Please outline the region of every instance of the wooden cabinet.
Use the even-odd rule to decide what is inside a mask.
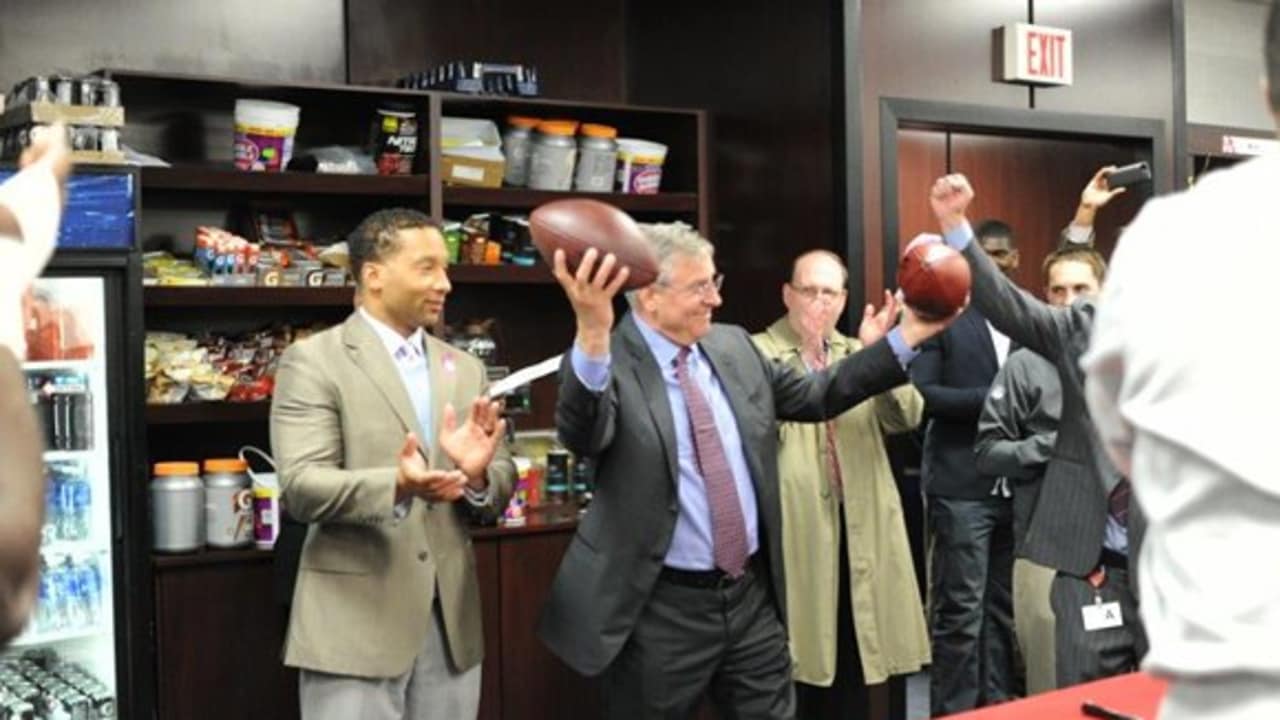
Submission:
[[[247,549],[155,558],[158,671],[158,717],[203,720],[249,717],[295,720],[299,717],[296,670],[284,667],[281,660],[288,610],[272,602],[273,553]],[[576,527],[572,520],[536,519],[523,529],[477,529],[473,542],[480,585],[485,641],[480,720],[594,720],[600,716],[600,692],[596,681],[579,676],[552,655],[535,635],[537,619],[555,573]],[[711,720],[715,717],[705,707],[696,720]]]
[[[297,672],[282,665],[281,654],[287,621],[286,611],[271,600],[273,571],[271,552],[249,551],[214,551],[188,556],[156,557],[154,561],[157,663],[157,717],[195,720],[243,717],[298,718]]]

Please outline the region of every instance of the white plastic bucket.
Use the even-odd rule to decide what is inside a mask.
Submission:
[[[265,100],[237,99],[235,109],[234,151],[235,165],[240,170],[275,172],[284,170],[292,155],[294,138],[299,122],[300,108],[294,105]]]
[[[274,461],[268,454],[253,446],[245,446],[239,450],[239,458],[249,464],[246,454],[253,454],[270,467],[272,472],[255,472],[251,464],[247,471],[252,481],[253,511],[253,533],[256,546],[263,550],[272,550],[280,532],[281,520],[280,489]]]
[[[660,185],[663,165],[668,149],[665,145],[650,141],[631,138],[619,138],[617,142],[618,148],[618,184],[620,193],[649,194],[658,194]]]

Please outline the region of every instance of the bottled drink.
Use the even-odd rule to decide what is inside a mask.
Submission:
[[[42,542],[47,543],[57,539],[59,532],[60,496],[62,477],[58,468],[54,466],[46,466],[45,470],[46,482],[45,505],[45,517],[42,529]]]
[[[102,578],[97,557],[89,556],[78,565],[77,572],[80,589],[78,596],[83,608],[82,616],[86,625],[93,626],[98,623],[102,605]]]
[[[71,539],[84,540],[88,539],[90,532],[90,507],[92,499],[92,492],[90,483],[84,473],[83,465],[72,481],[72,500],[71,504],[72,516],[71,523]]]
[[[38,632],[47,632],[57,629],[57,621],[56,606],[58,602],[57,593],[52,570],[42,556],[40,578],[38,588],[37,602],[35,610],[35,627]]]

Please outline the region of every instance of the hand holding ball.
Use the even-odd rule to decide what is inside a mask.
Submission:
[[[564,250],[567,269],[571,274],[576,272],[579,263],[588,249],[593,248],[597,250],[599,261],[612,252],[616,259],[616,267],[629,267],[629,276],[623,286],[624,290],[638,289],[652,284],[658,277],[658,261],[655,253],[641,229],[628,214],[609,204],[591,199],[566,199],[547,203],[534,210],[530,217],[530,232],[535,246],[548,266],[553,266],[555,249]]]
[[[920,234],[908,244],[900,260],[897,276],[904,302],[926,319],[939,320],[951,316],[966,303],[970,291],[971,275],[968,261],[959,253],[945,244],[938,235]]]

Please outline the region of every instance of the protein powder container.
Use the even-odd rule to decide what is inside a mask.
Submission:
[[[158,552],[192,552],[200,549],[205,541],[205,514],[204,487],[199,476],[199,465],[194,462],[161,462],[153,467],[153,478],[150,488],[153,524],[153,548]]]
[[[616,140],[617,130],[610,126],[586,123],[581,126],[577,147],[578,151],[577,164],[574,181],[574,189],[584,192],[609,192],[613,187],[618,150]]]
[[[502,141],[505,159],[504,184],[515,187],[526,187],[528,180],[534,130],[540,121],[535,118],[520,116],[510,116]]]
[[[245,547],[253,543],[253,497],[246,461],[236,458],[208,459],[204,462],[204,506],[207,544],[212,547],[221,548]]]
[[[541,121],[534,136],[529,179],[529,187],[537,190],[568,191],[572,186],[574,167],[577,151],[577,144],[574,138],[577,128],[577,123],[573,121]]]

